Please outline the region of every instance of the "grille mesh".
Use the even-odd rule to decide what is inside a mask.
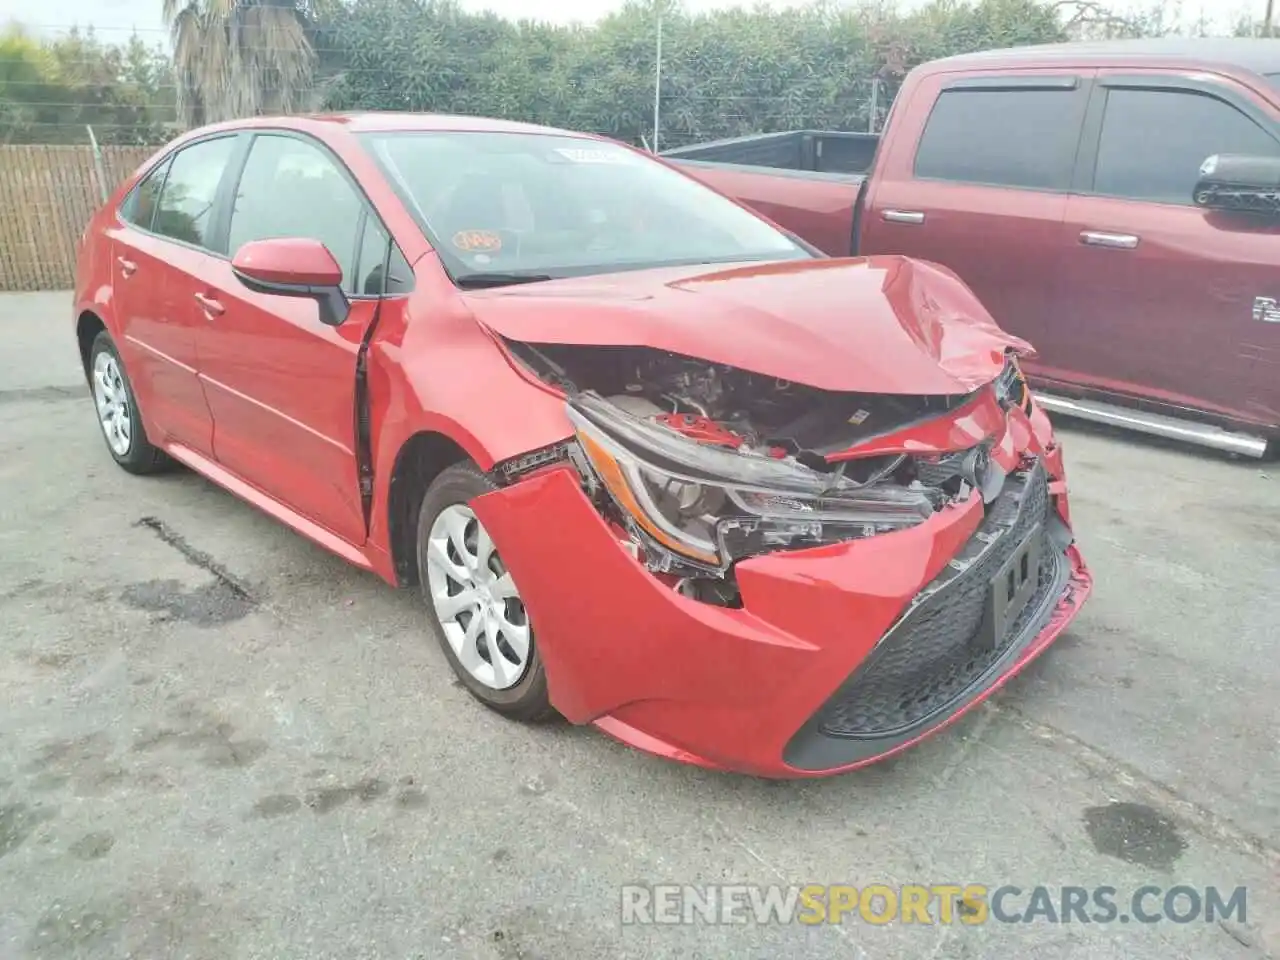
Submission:
[[[919,596],[915,604],[852,677],[824,707],[817,719],[822,733],[836,737],[871,737],[887,735],[911,727],[949,705],[1002,656],[1014,639],[1022,633],[1056,582],[1057,561],[1043,524],[1037,536],[1044,537],[1036,589],[1017,622],[1010,624],[993,648],[975,645],[985,615],[990,581],[1034,527],[1049,516],[1050,502],[1044,469],[1037,463],[1032,469],[1011,476],[1000,496],[992,503],[982,524],[954,561]]]

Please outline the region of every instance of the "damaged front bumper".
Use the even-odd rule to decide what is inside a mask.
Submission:
[[[950,723],[992,693],[1053,641],[1071,621],[1091,590],[1091,578],[1071,538],[1058,451],[1024,456],[997,499],[987,506],[977,494],[911,528],[847,542],[756,556],[735,565],[743,606],[729,609],[687,598],[650,573],[624,546],[582,491],[578,474],[569,466],[556,466],[477,499],[472,506],[501,547],[536,628],[553,704],[573,723],[591,723],[637,748],[687,762],[771,777],[821,776],[847,771],[897,752]]]

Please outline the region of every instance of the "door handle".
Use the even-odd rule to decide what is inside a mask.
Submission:
[[[225,312],[225,308],[220,302],[213,298],[201,293],[195,293],[195,298],[200,304],[210,318],[221,315]]]
[[[882,212],[882,219],[887,222],[907,224],[922,224],[925,220],[925,213],[916,211],[904,211],[892,209],[887,209]]]
[[[1117,249],[1133,249],[1137,247],[1140,239],[1134,235],[1089,231],[1083,231],[1080,235],[1081,242],[1087,245]]]
[[[117,260],[121,269],[122,275],[126,278],[130,277],[137,269],[137,264],[129,260],[122,256],[118,256]]]

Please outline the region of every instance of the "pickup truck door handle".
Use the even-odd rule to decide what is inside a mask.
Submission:
[[[925,220],[925,215],[923,212],[911,211],[904,211],[892,209],[887,209],[882,212],[882,219],[887,222],[901,223],[906,224],[922,224]]]
[[[137,269],[137,264],[129,260],[122,256],[118,256],[117,260],[124,278],[129,278]]]
[[[1140,239],[1134,235],[1089,231],[1085,231],[1080,234],[1081,242],[1088,245],[1118,249],[1133,249],[1137,247]]]
[[[225,308],[220,302],[213,298],[201,293],[195,293],[195,298],[200,304],[210,319],[224,313]]]

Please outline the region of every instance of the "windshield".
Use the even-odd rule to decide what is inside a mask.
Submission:
[[[457,284],[465,286],[594,274],[671,265],[810,258],[810,254],[783,233],[708,188],[638,153],[614,144],[574,137],[542,134],[470,132],[365,133],[362,138],[418,219]]]

